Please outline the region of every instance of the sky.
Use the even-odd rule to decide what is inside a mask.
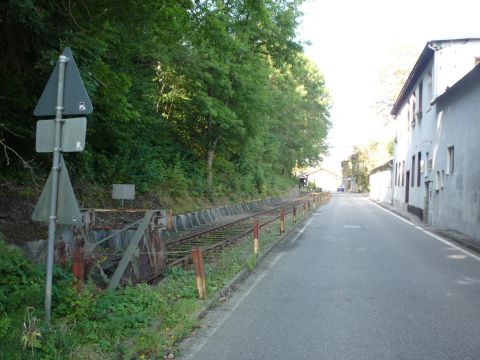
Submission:
[[[353,145],[365,145],[384,136],[382,128],[384,121],[376,114],[372,108],[378,95],[378,82],[381,71],[395,64],[392,54],[400,48],[406,47],[414,53],[410,70],[426,44],[430,40],[472,37],[480,37],[480,23],[479,19],[480,1],[468,0],[405,0],[401,1],[385,0],[306,0],[301,9],[304,14],[299,29],[299,40],[311,42],[305,49],[306,55],[317,64],[324,77],[333,102],[330,119],[333,125],[328,138],[330,153],[321,166],[333,171],[340,172],[340,162],[351,154]]]

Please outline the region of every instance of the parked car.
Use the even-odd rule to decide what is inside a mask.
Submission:
[[[337,188],[337,192],[344,192],[344,190],[345,190],[343,185],[342,185]]]

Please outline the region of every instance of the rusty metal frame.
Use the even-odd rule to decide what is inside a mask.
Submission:
[[[161,261],[160,262],[159,256],[166,256],[164,249],[162,249],[163,245],[158,229],[163,227],[156,220],[159,218],[163,211],[157,210],[148,210],[145,214],[138,227],[134,235],[132,240],[125,251],[114,273],[110,279],[107,290],[113,290],[118,287],[130,263],[136,275],[140,272],[137,268],[137,264],[133,261],[134,256],[140,252],[141,242],[143,238],[144,241],[142,246],[144,246],[148,257],[148,261],[152,269],[152,271],[156,276],[161,274],[164,270],[162,265],[167,265]]]

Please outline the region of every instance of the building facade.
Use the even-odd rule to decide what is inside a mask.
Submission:
[[[393,107],[391,114],[396,118],[396,132],[394,158],[392,166],[393,204],[420,217],[427,223],[440,228],[455,230],[480,239],[480,198],[480,181],[480,162],[475,162],[475,157],[480,149],[480,143],[477,139],[480,133],[480,39],[434,40],[427,43],[402,89]]]
[[[370,187],[369,196],[372,199],[386,203],[390,203],[392,198],[392,168],[393,160],[390,160],[385,163],[371,170],[369,177],[369,183]]]
[[[335,191],[341,182],[341,177],[333,171],[327,169],[323,167],[316,168],[311,168],[304,172],[298,177],[300,181],[301,178],[305,178],[308,183],[309,184],[323,191]]]

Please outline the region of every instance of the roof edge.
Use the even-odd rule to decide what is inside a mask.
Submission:
[[[379,172],[387,170],[391,170],[393,167],[393,158],[389,160],[382,164],[377,166],[371,170],[369,174],[372,175],[378,172]]]
[[[435,52],[434,48],[437,44],[441,43],[456,42],[466,42],[471,41],[480,40],[480,38],[476,37],[469,38],[464,38],[446,39],[432,40],[427,42],[419,57],[402,88],[391,110],[390,115],[397,116],[403,104],[413,88],[419,78],[421,74],[428,64],[433,57]]]
[[[448,88],[444,93],[437,97],[432,101],[432,105],[442,101],[444,99],[448,97],[455,92],[468,81],[472,79],[474,79],[474,77],[480,73],[480,64],[478,64],[471,70],[454,84],[453,86]]]
[[[390,114],[394,116],[398,115],[398,113],[407,96],[408,96],[411,90],[418,79],[420,73],[422,73],[425,68],[433,57],[435,51],[429,46],[433,41],[429,41],[425,46],[421,53],[408,77],[403,86],[391,110]]]

